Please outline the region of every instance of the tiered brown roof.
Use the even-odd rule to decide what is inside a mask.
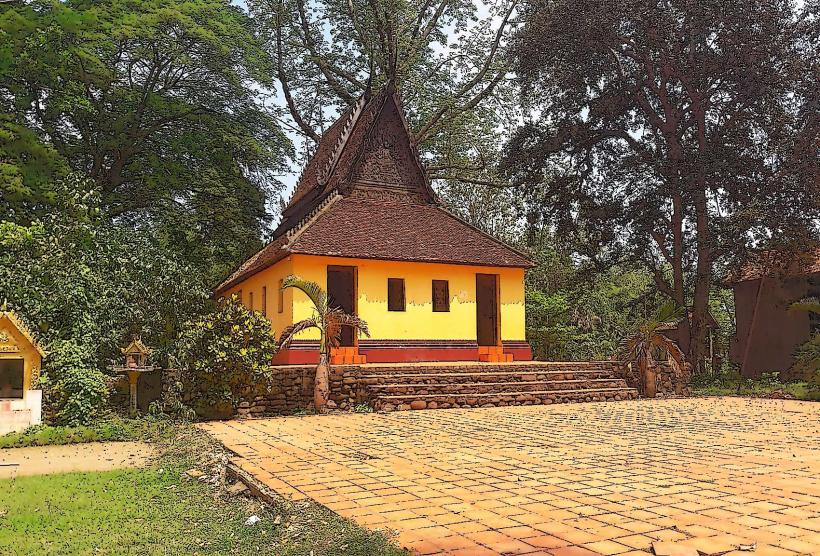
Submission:
[[[376,95],[366,93],[326,131],[315,153],[302,174],[271,242],[244,263],[215,290],[217,295],[291,254],[304,254],[356,258],[512,267],[530,267],[534,265],[527,256],[461,220],[441,207],[430,185],[414,145],[397,93],[389,86]]]

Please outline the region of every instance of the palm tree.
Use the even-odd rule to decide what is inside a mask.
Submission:
[[[675,342],[662,332],[669,325],[679,321],[683,313],[683,308],[675,308],[674,304],[670,302],[660,307],[654,316],[637,326],[633,334],[622,341],[620,354],[623,361],[628,363],[637,362],[639,369],[643,395],[650,398],[655,397],[656,391],[655,374],[654,370],[656,361],[654,353],[666,354],[676,374],[682,373],[685,362],[683,353]]]
[[[331,348],[339,346],[343,326],[351,326],[358,332],[370,337],[367,323],[358,317],[347,313],[339,308],[329,306],[327,293],[315,282],[305,280],[295,276],[289,276],[283,280],[282,289],[295,288],[303,292],[311,301],[314,307],[314,313],[311,317],[292,324],[283,330],[279,340],[279,349],[285,349],[299,332],[313,328],[318,329],[320,334],[320,342],[319,361],[316,369],[314,387],[314,404],[317,412],[324,412],[329,398],[329,362]]]

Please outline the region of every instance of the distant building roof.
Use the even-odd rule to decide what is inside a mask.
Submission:
[[[759,252],[747,263],[729,274],[725,283],[730,284],[759,279],[764,276],[777,277],[791,277],[808,276],[813,274],[820,273],[820,248],[814,248],[801,253],[771,250]]]
[[[283,213],[281,222],[271,242],[247,260],[214,291],[218,295],[290,254],[302,254],[355,258],[529,268],[534,265],[526,255],[468,224],[441,207],[430,185],[414,145],[397,93],[389,86],[376,95],[366,93],[326,131],[314,155],[307,165]]]

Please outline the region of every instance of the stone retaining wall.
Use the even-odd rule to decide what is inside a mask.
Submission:
[[[685,369],[680,373],[676,373],[672,366],[667,363],[661,362],[655,367],[656,381],[656,397],[684,397],[690,395],[689,386],[691,378],[691,367],[687,364]],[[615,367],[617,375],[625,379],[629,387],[638,389],[639,392],[642,392],[639,376],[639,372],[637,364],[630,365],[622,363],[616,363]]]
[[[474,362],[464,362],[464,364],[444,364],[440,367],[427,368],[417,365],[393,365],[382,367],[362,367],[357,365],[331,366],[329,379],[330,395],[329,408],[347,410],[359,404],[372,403],[372,393],[368,390],[367,385],[381,385],[395,382],[394,375],[404,373],[442,372],[474,371],[481,372],[482,368]],[[315,365],[290,365],[273,367],[274,375],[270,392],[241,402],[238,411],[241,416],[281,415],[306,410],[312,406]],[[545,380],[544,371],[564,371],[561,375],[551,377],[555,380],[573,379],[572,369],[613,373],[613,362],[573,362],[564,364],[537,362],[530,364],[524,362],[512,366],[492,367],[494,371],[522,375],[519,380]],[[359,377],[365,373],[371,377],[366,384]],[[466,394],[475,385],[464,384]]]
[[[274,367],[271,387],[268,393],[240,402],[237,412],[240,416],[282,415],[305,410],[312,404],[315,367],[311,366],[284,366],[280,367]]]
[[[482,367],[473,362],[468,362],[429,367],[410,364],[361,367],[357,365],[330,366],[330,409],[348,410],[359,404],[375,405],[374,395],[379,386],[396,383],[395,374],[420,375],[404,381],[416,383],[423,389],[426,382],[436,383],[424,377],[429,373],[472,371],[476,373],[489,372],[504,373],[503,381],[514,384],[521,381],[545,381],[576,380],[586,378],[623,378],[631,389],[639,387],[637,373],[628,366],[619,363],[595,361],[562,363],[526,362],[511,365]],[[315,365],[288,365],[273,367],[273,377],[270,392],[240,401],[237,412],[238,416],[260,416],[287,415],[312,408]],[[660,397],[688,395],[688,377],[676,376],[669,365],[663,365],[657,374],[657,392]],[[461,394],[484,393],[477,381],[464,382]],[[163,394],[178,377],[175,371],[165,370],[163,374]],[[447,379],[458,391],[462,376]],[[589,395],[571,401],[594,401]],[[611,393],[611,399],[621,399],[623,395]],[[577,376],[576,370],[586,371],[584,376]],[[496,400],[480,400],[476,405]],[[601,394],[602,399],[609,399],[608,394]],[[460,404],[442,405],[454,408]],[[607,383],[602,386],[611,387],[615,385]],[[528,396],[525,391],[517,396]],[[517,403],[527,402],[516,398]],[[362,380],[361,375],[367,375],[367,379]]]

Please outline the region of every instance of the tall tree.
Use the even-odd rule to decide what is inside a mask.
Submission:
[[[166,357],[172,349],[182,323],[205,310],[208,294],[207,284],[200,272],[162,244],[149,232],[107,222],[101,218],[99,191],[90,180],[73,174],[52,184],[53,209],[27,226],[0,221],[0,299],[25,316],[57,359],[50,363],[59,367],[65,346],[73,346],[82,351],[84,362],[96,368],[103,368],[121,355],[119,349],[135,336],[141,336],[155,351],[155,362],[166,364]]]
[[[515,39],[516,67],[522,81],[524,103],[532,115],[507,147],[503,168],[516,182],[546,199],[563,225],[573,229],[586,226],[580,236],[608,250],[630,251],[652,269],[657,286],[679,305],[692,305],[690,358],[696,365],[704,355],[709,294],[713,284],[713,264],[723,256],[761,240],[805,239],[815,234],[818,214],[817,147],[818,129],[816,36],[817,2],[809,2],[800,11],[788,0],[717,0],[621,1],[529,0],[525,6],[525,23]]]
[[[0,5],[0,110],[18,126],[27,126],[77,170],[90,175],[100,188],[106,217],[150,227],[201,262],[215,281],[257,245],[266,221],[265,200],[281,189],[276,177],[291,146],[275,122],[275,115],[263,107],[256,91],[269,85],[270,58],[253,35],[253,23],[242,10],[223,0],[40,0]]]
[[[415,140],[427,162],[431,178],[474,183],[492,183],[501,135],[517,108],[508,78],[511,63],[507,55],[507,41],[514,28],[519,0],[356,0],[248,0],[249,11],[261,27],[269,49],[276,60],[276,74],[282,90],[282,101],[290,114],[292,130],[306,138],[307,154],[311,153],[323,130],[371,84],[376,88],[391,78],[396,81],[408,111]]]
[[[0,113],[0,219],[8,219],[15,220],[29,217],[40,212],[54,201],[55,195],[52,185],[55,180],[65,175],[67,167],[63,158],[52,148],[44,144],[36,133],[24,125],[15,122],[13,117]]]

